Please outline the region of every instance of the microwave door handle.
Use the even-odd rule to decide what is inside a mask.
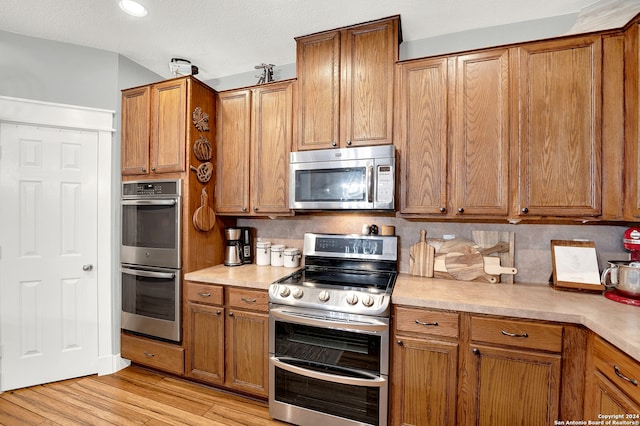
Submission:
[[[175,273],[170,273],[150,271],[145,271],[127,268],[122,267],[121,271],[131,275],[146,277],[152,278],[169,279],[175,279]]]
[[[373,203],[373,194],[374,190],[373,185],[373,166],[368,166],[367,171],[367,199],[369,203]]]
[[[284,361],[275,356],[270,358],[270,361],[277,367],[295,374],[316,379],[319,380],[355,386],[374,387],[383,387],[387,382],[384,377],[372,375],[370,379],[357,378],[318,372],[295,366]]]
[[[122,200],[121,203],[123,205],[154,205],[173,206],[178,202],[174,199],[149,200],[148,200],[145,199],[141,200]]]

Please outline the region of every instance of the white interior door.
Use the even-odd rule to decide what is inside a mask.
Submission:
[[[0,321],[1,366],[0,390],[7,390],[96,373],[98,369],[97,230],[97,204],[98,132],[92,131],[3,123],[0,127],[0,187],[3,191],[0,206]]]

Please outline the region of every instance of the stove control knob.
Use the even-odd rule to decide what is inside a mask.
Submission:
[[[364,306],[369,307],[373,306],[374,302],[374,298],[372,296],[368,295],[367,296],[363,298],[362,302]]]
[[[346,302],[350,305],[354,305],[358,303],[358,299],[357,295],[353,293],[349,293],[346,297]]]
[[[279,295],[284,298],[285,298],[289,296],[291,292],[289,288],[286,286],[282,286],[281,291],[280,289]]]
[[[295,299],[299,299],[303,297],[304,293],[302,289],[297,287],[293,289],[293,296]]]
[[[324,290],[322,290],[318,295],[318,299],[323,302],[327,302],[330,298],[330,294],[328,291]]]

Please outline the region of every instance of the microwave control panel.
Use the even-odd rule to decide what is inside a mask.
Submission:
[[[378,165],[377,168],[377,176],[376,180],[377,184],[377,202],[381,202],[390,203],[394,201],[394,188],[395,184],[394,179],[394,167],[390,165]]]

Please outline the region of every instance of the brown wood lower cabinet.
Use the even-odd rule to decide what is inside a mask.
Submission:
[[[593,333],[589,337],[589,353],[587,373],[587,394],[585,400],[585,419],[592,420],[615,419],[621,421],[640,422],[640,364],[623,353],[615,347]]]
[[[186,376],[208,383],[222,386],[258,397],[268,397],[268,299],[266,291],[197,283],[186,281],[185,286],[185,331],[184,344],[186,352]]]
[[[134,362],[164,371],[180,375],[184,374],[184,349],[177,345],[125,333],[121,334],[121,356]]]
[[[395,306],[393,311],[394,341],[392,346],[391,393],[391,425],[549,425],[560,419],[563,412],[580,419],[582,413],[581,398],[573,402],[567,395],[584,393],[584,356],[569,360],[563,359],[563,354],[585,353],[585,339],[578,338],[582,329],[571,325],[407,307]],[[566,368],[569,362],[578,362],[580,368]]]

